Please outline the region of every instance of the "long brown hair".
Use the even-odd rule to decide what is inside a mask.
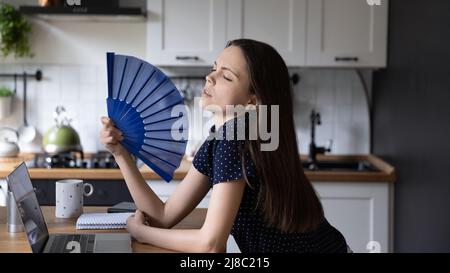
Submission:
[[[250,77],[250,84],[251,92],[256,96],[258,105],[279,105],[279,120],[280,124],[278,148],[273,151],[261,151],[261,140],[246,140],[242,157],[248,150],[261,180],[261,185],[258,196],[258,207],[262,212],[268,225],[279,229],[284,232],[304,232],[312,230],[320,224],[324,218],[323,208],[313,186],[304,173],[300,159],[294,126],[293,111],[292,87],[288,70],[284,61],[275,49],[269,45],[261,42],[249,39],[236,39],[228,42],[227,46],[238,46],[245,57]],[[270,115],[266,120],[270,121]]]

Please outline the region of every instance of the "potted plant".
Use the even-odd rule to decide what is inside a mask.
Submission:
[[[13,92],[9,89],[5,87],[0,87],[0,119],[2,119],[10,115],[11,113],[11,109],[13,94]]]
[[[5,58],[10,54],[14,54],[14,58],[21,57],[32,57],[32,53],[30,52],[30,48],[28,43],[28,39],[27,35],[31,32],[31,26],[23,15],[11,5],[4,3],[0,3],[0,50],[2,54]]]

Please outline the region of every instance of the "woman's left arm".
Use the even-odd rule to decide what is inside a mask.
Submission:
[[[205,221],[203,225],[200,229],[167,229],[152,227],[145,224],[145,218],[142,212],[137,212],[134,217],[130,217],[127,221],[127,229],[134,238],[140,242],[151,244],[155,246],[182,252],[225,252],[228,238],[241,202],[246,183],[244,179],[240,179],[233,181],[214,184]]]

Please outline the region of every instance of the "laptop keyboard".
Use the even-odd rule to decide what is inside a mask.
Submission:
[[[54,240],[50,248],[50,253],[93,253],[94,248],[95,234],[74,234],[66,235],[63,234],[59,235],[54,235]]]

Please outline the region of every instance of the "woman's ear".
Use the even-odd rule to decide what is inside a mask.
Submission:
[[[248,100],[247,105],[255,105],[256,107],[257,103],[257,99],[256,95],[252,94],[251,96],[250,94],[250,99]]]
[[[246,106],[244,107],[248,110],[255,110],[257,105],[257,100],[256,95],[251,95],[250,99],[248,101]]]

